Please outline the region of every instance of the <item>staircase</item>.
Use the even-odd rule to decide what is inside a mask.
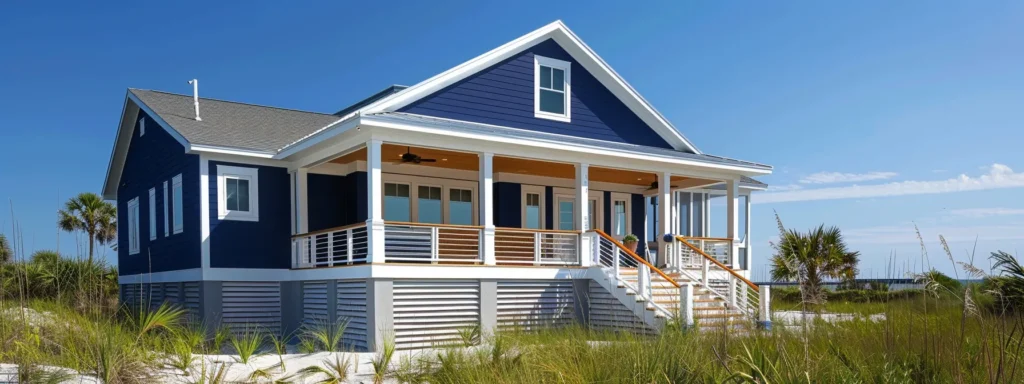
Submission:
[[[594,230],[591,242],[594,265],[601,272],[595,280],[629,309],[651,329],[657,331],[673,320],[704,330],[722,330],[737,331],[744,330],[759,318],[757,296],[755,287],[733,271],[720,263],[716,265],[712,263],[713,258],[693,247],[680,243],[673,255],[682,254],[684,250],[697,251],[697,255],[709,260],[706,270],[683,268],[679,262],[663,270],[655,267],[600,230]],[[681,300],[688,293],[692,294],[692,301]]]

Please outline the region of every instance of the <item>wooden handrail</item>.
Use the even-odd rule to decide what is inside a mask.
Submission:
[[[633,251],[630,250],[618,241],[599,229],[593,229],[590,231],[596,233],[612,243],[637,261],[645,265],[672,284],[674,287],[679,288],[680,284],[668,276],[658,268],[652,265]]]
[[[497,231],[525,232],[534,233],[555,233],[574,234],[578,234],[582,231],[574,230],[559,230],[537,229],[518,228],[510,227],[496,227]]]
[[[341,231],[354,228],[360,227],[364,227],[366,224],[363,222],[342,226],[324,229],[316,231],[299,234],[293,235],[290,237],[293,239],[297,238],[317,235],[327,233]]]
[[[726,266],[714,258],[708,255],[702,250],[685,240],[688,238],[681,236],[675,236],[676,240],[687,245],[690,248],[722,269],[726,270],[735,277],[742,281],[754,290],[759,292],[759,287],[730,268]]]
[[[446,228],[469,229],[474,229],[478,230],[483,228],[482,226],[450,224],[428,223],[405,222],[393,221],[386,221],[385,225],[413,226],[420,227],[433,227]]]
[[[726,241],[730,242],[734,240],[727,238],[702,237],[678,236],[676,236],[677,238],[689,240],[694,240],[715,241]]]

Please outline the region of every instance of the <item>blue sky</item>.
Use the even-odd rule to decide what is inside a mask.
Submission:
[[[784,4],[699,2],[519,2],[498,6],[466,2],[385,2],[290,4],[251,2],[215,5],[182,1],[171,4],[7,2],[0,7],[0,59],[0,187],[0,232],[11,234],[12,206],[27,250],[56,247],[56,205],[75,192],[100,190],[127,86],[188,93],[187,79],[200,78],[203,96],[331,113],[392,83],[413,84],[558,18],[566,23],[706,153],[772,164],[776,174],[764,178],[775,190],[754,197],[755,268],[770,256],[768,242],[776,233],[772,210],[778,211],[787,226],[804,229],[823,223],[841,227],[853,248],[862,252],[862,274],[885,277],[891,254],[900,266],[921,264],[913,223],[922,229],[934,265],[947,272],[953,271],[936,240],[945,234],[956,257],[963,258],[977,240],[977,264],[987,266],[987,253],[998,248],[1014,253],[1024,244],[1024,205],[1019,198],[1024,186],[1024,126],[1024,2],[788,2]],[[65,251],[76,248],[76,240],[65,233],[59,245]]]

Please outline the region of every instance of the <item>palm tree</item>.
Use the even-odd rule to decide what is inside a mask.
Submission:
[[[104,244],[110,243],[116,239],[117,226],[116,219],[116,209],[114,205],[105,201],[99,196],[93,193],[86,192],[70,199],[66,204],[65,209],[59,211],[58,226],[65,231],[72,232],[81,230],[87,233],[89,238],[89,252],[88,261],[92,264],[94,253],[94,247],[95,243]]]
[[[13,257],[13,252],[7,239],[5,235],[0,234],[0,265],[10,261]]]
[[[822,303],[823,293],[821,285],[824,278],[851,280],[856,276],[859,259],[859,252],[848,250],[837,227],[826,227],[822,225],[805,233],[792,230],[784,230],[779,220],[780,232],[779,244],[772,244],[776,251],[771,260],[772,264],[771,276],[774,281],[799,281],[802,297],[810,303]]]

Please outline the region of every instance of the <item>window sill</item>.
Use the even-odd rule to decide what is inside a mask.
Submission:
[[[258,222],[259,220],[258,215],[246,214],[241,214],[233,212],[226,213],[222,213],[218,215],[218,219],[222,221],[239,221]]]
[[[572,121],[570,116],[554,114],[545,112],[535,111],[535,118],[539,118],[558,121],[568,123]]]

